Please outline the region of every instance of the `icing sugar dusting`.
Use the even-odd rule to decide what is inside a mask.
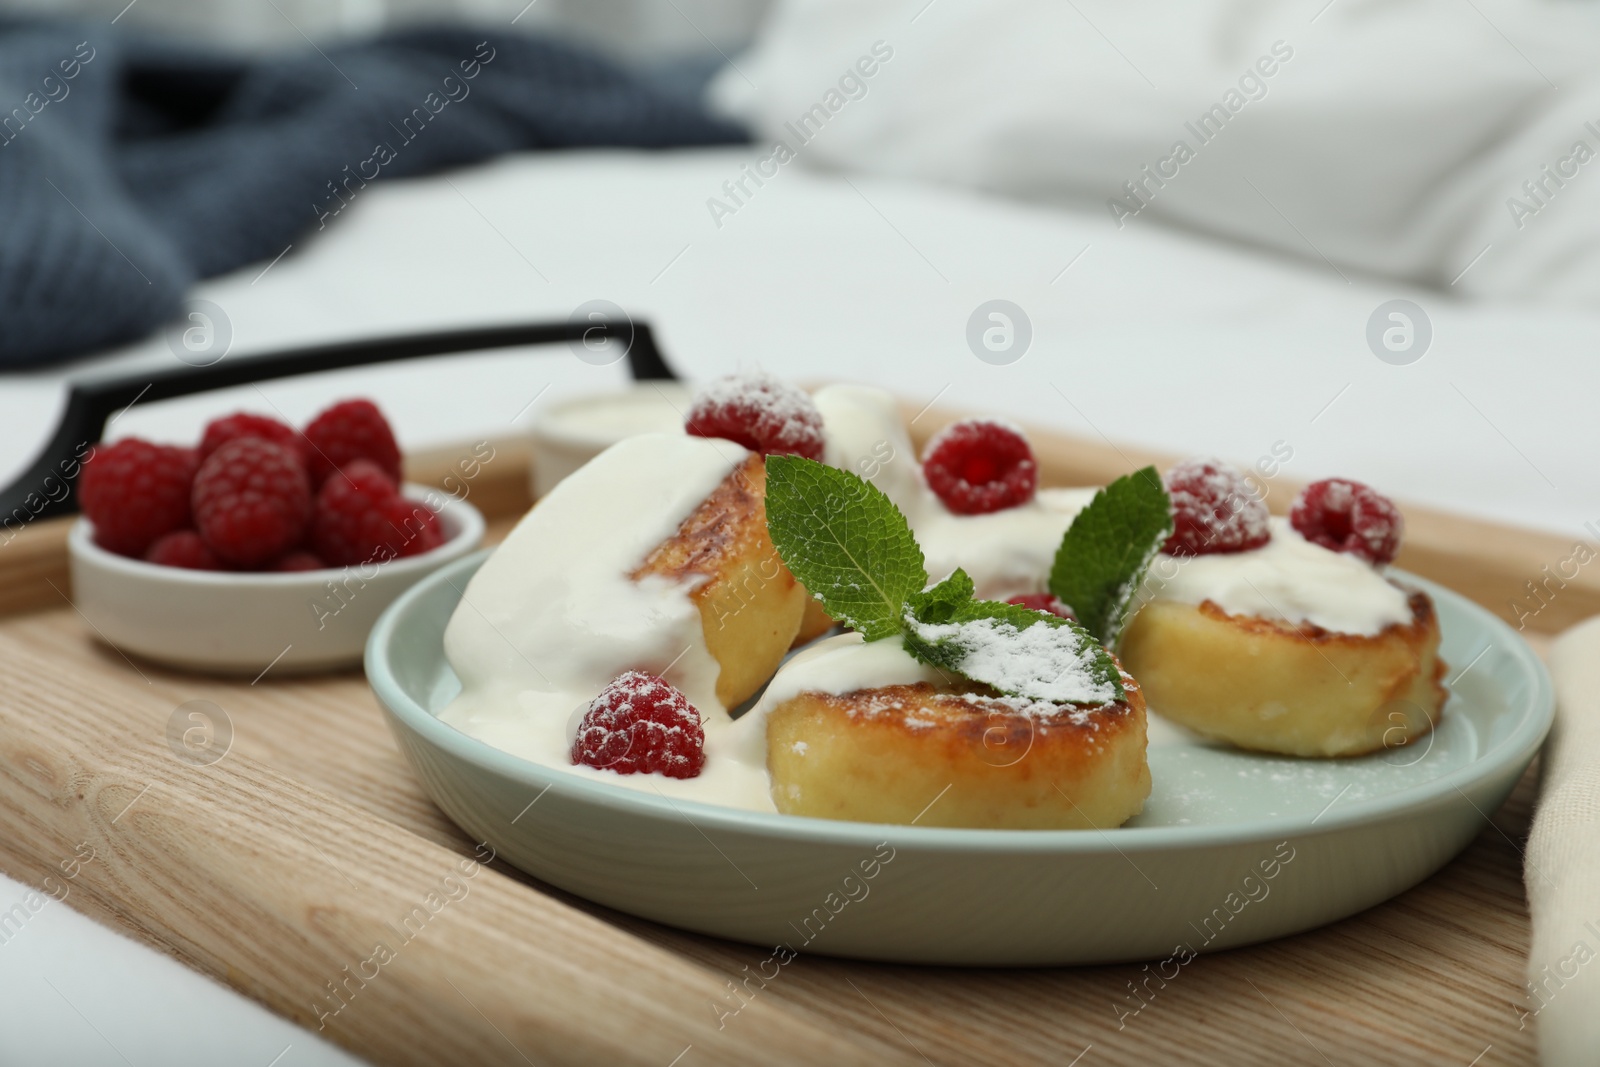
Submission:
[[[999,705],[1014,713],[1036,719],[1058,719],[1065,715],[1066,720],[1074,725],[1098,730],[1100,724],[1093,714],[1093,709],[1072,704],[1061,705],[1025,697],[1001,697],[988,699],[991,704]]]
[[[908,615],[904,623],[927,643],[948,642],[963,652],[962,673],[981,680],[997,689],[1033,700],[1054,703],[1102,704],[1118,700],[1115,690],[1109,683],[1095,679],[1096,651],[1094,647],[1073,648],[1054,632],[1058,628],[1042,621],[1021,629],[1003,620],[989,618],[957,623],[930,624],[920,622]]]
[[[809,395],[791,384],[761,371],[753,371],[718,378],[700,388],[686,416],[686,425],[691,433],[708,436],[726,436],[748,446],[759,445],[760,450],[799,454],[820,458],[823,448],[823,425],[820,413]]]
[[[1174,534],[1169,542],[1169,552],[1175,547],[1186,550],[1181,554],[1227,553],[1257,547],[1270,537],[1269,512],[1260,493],[1239,469],[1214,458],[1187,460],[1171,467],[1162,479],[1171,501],[1175,522]]]
[[[672,778],[691,778],[699,775],[704,763],[704,733],[700,714],[681,692],[661,678],[632,669],[615,678],[590,704],[582,719],[571,752],[571,762],[622,773],[659,773]]]

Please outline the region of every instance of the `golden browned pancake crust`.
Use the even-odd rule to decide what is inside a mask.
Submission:
[[[780,812],[843,820],[953,827],[1037,829],[1110,828],[1140,812],[1151,785],[1147,761],[1145,703],[1138,683],[1124,675],[1127,700],[1090,708],[1034,704],[998,698],[972,685],[919,683],[860,690],[841,695],[806,692],[771,709],[767,723],[768,763],[775,802]]]
[[[1425,592],[1409,592],[1411,622],[1394,624],[1373,636],[1345,634],[1258,617],[1229,615],[1209,600],[1197,606],[1158,600],[1146,604],[1130,624],[1121,650],[1126,667],[1142,680],[1151,707],[1157,714],[1202,733],[1247,749],[1299,756],[1356,756],[1413,742],[1436,726],[1447,694],[1441,680],[1446,667],[1438,655],[1440,632],[1435,606]]]
[[[799,629],[810,598],[781,561],[767,532],[764,498],[766,470],[762,456],[752,455],[726,477],[669,539],[654,549],[631,577],[636,580],[650,575],[697,583],[691,596],[700,612],[706,646],[720,666],[716,696],[726,707],[734,707],[755,693],[776,670]]]

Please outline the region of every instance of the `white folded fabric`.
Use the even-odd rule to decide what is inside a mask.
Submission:
[[[1524,1025],[1537,1025],[1542,1064],[1551,1067],[1600,1063],[1600,620],[1599,616],[1569,630],[1554,644],[1551,663],[1557,698],[1556,724],[1543,753],[1543,786],[1527,849],[1525,877],[1533,924]]]
[[[755,127],[759,141],[784,147],[762,173],[766,181],[788,163],[913,177],[1071,205],[1099,215],[1107,243],[1129,228],[1168,224],[1291,255],[1335,277],[1377,274],[1469,294],[1600,306],[1600,6],[1548,0],[1158,0],[1134,4],[1111,0],[780,0],[750,54],[737,57],[713,85],[712,102]],[[742,194],[734,188],[720,211],[737,211]]]

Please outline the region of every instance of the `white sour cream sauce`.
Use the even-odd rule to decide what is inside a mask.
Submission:
[[[1042,591],[1061,539],[1076,514],[1093,499],[1096,489],[1044,489],[1027,505],[985,515],[965,516],[950,512],[925,484],[893,397],[879,388],[837,384],[818,391],[814,397],[827,427],[826,461],[870,479],[905,513],[923,548],[930,576],[937,581],[959,565],[973,577],[979,597],[997,599]],[[1283,518],[1271,518],[1272,538],[1265,547],[1245,552],[1185,558],[1158,555],[1144,588],[1144,596],[1195,604],[1210,600],[1228,613],[1309,622],[1332,631],[1369,636],[1412,618],[1406,595],[1358,557],[1326,550],[1305,540]]]
[[[893,396],[881,389],[855,385],[832,385],[819,390],[813,398],[823,416],[826,433],[825,461],[871,481],[898,506],[912,527],[923,550],[929,576],[937,582],[959,566],[971,576],[981,599],[1006,599],[1016,595],[1041,592],[1063,534],[1077,513],[1093,499],[1096,489],[1043,489],[1028,504],[984,515],[959,515],[950,511],[927,486]]]
[[[758,810],[772,810],[764,750],[755,764],[725,755],[732,721],[714,693],[719,667],[705,645],[699,611],[689,597],[695,585],[652,576],[636,582],[628,577],[750,453],[731,442],[668,434],[647,434],[625,439],[558,484],[517,526],[474,575],[445,632],[444,649],[463,689],[440,715],[441,720],[492,746],[537,763],[625,787]],[[703,715],[707,760],[701,776],[679,780],[655,774],[622,775],[570,763],[571,744],[584,709],[605,685],[629,668],[665,675]]]
[[[444,635],[445,652],[463,686],[439,719],[494,747],[566,773],[667,796],[759,811],[774,811],[766,765],[765,721],[767,710],[805,690],[840,694],[863,688],[937,680],[937,672],[911,658],[895,639],[866,643],[854,632],[824,640],[790,658],[749,713],[734,722],[714,694],[718,665],[706,647],[691,584],[653,577],[635,582],[628,577],[750,453],[735,444],[668,433],[652,433],[624,439],[562,482],[529,512],[469,582]],[[992,598],[1041,591],[1061,536],[1094,489],[1043,490],[1028,505],[982,516],[953,515],[927,487],[893,398],[880,389],[836,384],[814,395],[827,429],[826,460],[872,481],[903,510],[922,544],[931,576],[938,580],[960,565],[973,577],[980,596]],[[1145,586],[1147,595],[1192,603],[1209,599],[1230,613],[1286,617],[1349,633],[1372,633],[1411,616],[1403,594],[1360,560],[1320,549],[1274,518],[1272,543],[1250,552],[1182,560],[1160,555]],[[706,738],[704,770],[693,779],[618,774],[570,763],[571,744],[582,712],[608,682],[629,668],[665,675],[702,714]]]
[[[1329,551],[1304,539],[1283,517],[1272,517],[1270,541],[1261,548],[1243,552],[1182,558],[1160,554],[1153,563],[1141,595],[1197,605],[1208,599],[1230,615],[1246,615],[1313,624],[1333,632],[1373,636],[1392,624],[1412,621],[1407,594],[1384,578],[1381,572],[1354,555]]]

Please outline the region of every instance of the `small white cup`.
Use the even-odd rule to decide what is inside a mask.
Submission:
[[[535,498],[542,498],[560,481],[612,445],[628,437],[649,432],[682,432],[685,415],[695,393],[683,383],[668,381],[635,382],[622,389],[573,397],[553,405],[532,428],[533,456],[532,487]]]

